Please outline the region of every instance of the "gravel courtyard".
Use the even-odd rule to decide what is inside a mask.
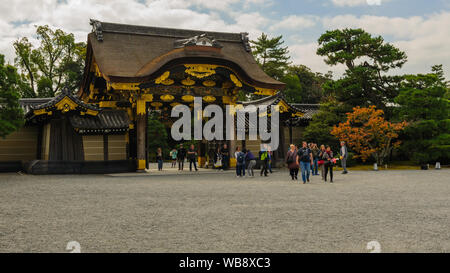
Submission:
[[[276,172],[268,178],[237,179],[232,172],[222,173],[206,172],[194,174],[169,172],[163,175],[140,175],[136,174],[98,175],[37,176],[13,174],[0,174],[0,252],[68,252],[65,247],[70,240],[80,242],[82,252],[369,252],[366,248],[368,242],[375,240],[380,243],[382,252],[450,252],[450,169],[422,171],[355,171],[343,176],[337,172],[334,184],[323,183],[318,176],[312,178],[311,183],[305,185],[291,181],[284,170]]]

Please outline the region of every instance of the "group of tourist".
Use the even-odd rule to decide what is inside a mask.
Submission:
[[[341,164],[343,168],[343,174],[347,174],[346,161],[348,157],[348,153],[346,145],[344,141],[341,142],[340,156],[339,158],[335,158],[330,146],[321,145],[319,149],[316,143],[308,143],[303,140],[301,148],[297,148],[294,144],[290,144],[290,149],[286,156],[286,163],[292,180],[298,180],[298,173],[301,169],[302,180],[304,184],[310,181],[310,174],[313,176],[318,175],[319,165],[320,167],[322,179],[327,182],[329,173],[330,183],[333,183],[333,168],[337,161],[337,160],[341,160]]]
[[[183,144],[180,144],[178,149],[172,149],[169,155],[171,159],[171,168],[175,168],[178,162],[178,170],[184,170],[184,163],[187,158],[189,164],[189,168],[192,172],[194,166],[194,171],[198,171],[197,164],[197,151],[192,143],[186,151]],[[156,155],[156,160],[158,164],[158,170],[162,172],[163,164],[163,160],[162,149],[158,147]]]
[[[316,143],[309,143],[302,141],[302,147],[298,148],[292,143],[286,156],[286,163],[292,180],[298,180],[298,174],[300,170],[303,184],[310,182],[310,176],[315,176],[319,175],[319,168],[323,180],[327,182],[329,173],[329,181],[333,184],[333,168],[337,160],[341,160],[341,164],[343,169],[343,174],[347,174],[346,163],[348,153],[346,145],[344,141],[341,142],[340,154],[339,158],[335,158],[330,146],[320,145],[320,149]],[[268,172],[272,173],[272,162],[273,154],[269,147],[265,145],[262,150],[258,153],[258,158],[249,150],[236,147],[234,157],[236,160],[236,177],[245,177],[246,169],[248,177],[254,177],[254,169],[257,164],[257,158],[260,163],[260,175],[268,176]],[[170,152],[170,157],[172,161],[172,168],[175,168],[178,162],[178,170],[182,171],[184,168],[184,162],[186,158],[189,163],[189,168],[192,172],[194,166],[195,171],[198,171],[197,164],[197,151],[192,143],[188,149],[184,148],[183,144],[180,144],[178,149],[173,148]],[[220,171],[228,170],[229,166],[230,154],[227,144],[223,144],[223,146],[218,148],[213,155],[213,167]],[[158,165],[158,170],[161,171],[163,167],[163,160],[162,149],[158,148],[156,154],[156,158]]]

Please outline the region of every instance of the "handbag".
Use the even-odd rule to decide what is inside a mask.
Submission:
[[[288,154],[286,162],[288,164],[290,164],[294,162],[293,155],[293,153],[289,152],[288,153]]]
[[[324,164],[324,160],[319,160],[318,163],[318,165],[323,165]]]
[[[214,163],[214,167],[218,167],[216,168],[221,167],[222,167],[222,160],[220,159],[218,159],[217,162]]]

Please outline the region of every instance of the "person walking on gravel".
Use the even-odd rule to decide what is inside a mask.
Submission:
[[[298,176],[299,168],[297,151],[295,145],[291,144],[290,145],[290,149],[287,154],[286,159],[287,166],[289,170],[290,175],[293,181],[294,180],[298,180]]]
[[[254,177],[254,168],[256,165],[256,158],[250,150],[246,150],[245,153],[246,153],[245,160],[247,162],[248,162],[247,172],[249,177]]]
[[[302,141],[302,146],[303,147],[298,150],[298,159],[300,163],[300,165],[302,176],[303,183],[310,182],[310,173],[311,167],[313,164],[313,158],[311,150],[308,147],[308,145],[306,141]]]
[[[324,178],[325,183],[327,181],[327,177],[328,171],[330,174],[330,183],[333,183],[333,168],[334,164],[333,157],[333,153],[331,150],[330,146],[327,146],[326,150],[323,154],[322,158],[324,161],[324,167],[325,171]]]
[[[348,150],[345,141],[341,141],[341,146],[340,150],[341,154],[341,165],[343,169],[342,175],[343,174],[347,174],[348,172],[346,167],[346,163],[348,156]]]

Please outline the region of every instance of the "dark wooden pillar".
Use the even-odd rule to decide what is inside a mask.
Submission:
[[[108,154],[109,150],[108,140],[108,136],[109,135],[105,134],[103,136],[103,143],[104,157],[104,161],[108,161],[108,156],[109,158]]]

